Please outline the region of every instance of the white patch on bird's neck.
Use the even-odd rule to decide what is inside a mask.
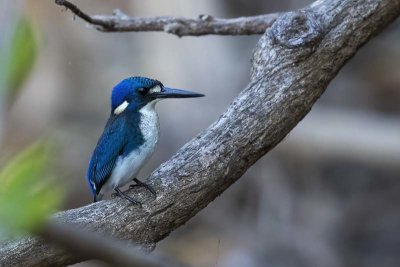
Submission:
[[[141,108],[139,111],[141,115],[140,122],[140,129],[142,132],[145,142],[154,143],[156,144],[158,142],[159,128],[159,124],[158,115],[156,112],[155,107],[156,103],[160,101],[160,99],[157,99],[150,102]]]
[[[141,115],[140,120],[140,124],[139,126],[143,136],[144,142],[140,148],[140,149],[147,161],[153,153],[158,143],[159,137],[159,122],[158,115],[155,109],[155,106],[159,99],[156,99],[144,106],[139,111]]]
[[[114,113],[115,115],[119,115],[120,114],[128,107],[129,103],[126,101],[125,101],[121,104],[116,108],[115,107]]]
[[[156,112],[155,109],[155,105],[162,99],[156,99],[148,103],[139,110],[139,112],[143,114],[143,113],[152,112],[150,113]]]

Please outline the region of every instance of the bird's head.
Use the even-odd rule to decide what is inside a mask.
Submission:
[[[189,91],[165,87],[160,81],[144,77],[131,77],[123,80],[114,87],[112,91],[111,104],[112,114],[119,115],[127,109],[139,109],[152,102],[155,103],[159,100],[167,98],[186,98],[201,97],[205,95]]]

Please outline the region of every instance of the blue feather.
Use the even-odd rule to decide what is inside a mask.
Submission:
[[[102,187],[110,176],[115,165],[119,157],[124,157],[144,143],[143,137],[138,126],[140,122],[140,113],[131,110],[130,112],[121,116],[111,116],[109,119],[93,153],[92,157],[90,161],[87,173],[87,179],[93,195],[98,195]]]

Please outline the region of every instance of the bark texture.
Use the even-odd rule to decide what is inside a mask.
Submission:
[[[318,0],[309,7],[298,11],[286,13],[279,17],[261,38],[254,53],[250,84],[243,90],[218,120],[183,147],[170,159],[153,172],[148,181],[158,191],[158,197],[154,201],[142,192],[133,191],[131,194],[147,203],[141,208],[129,205],[126,201],[118,199],[100,202],[76,209],[58,213],[54,219],[96,231],[104,232],[116,238],[133,241],[145,246],[153,246],[172,231],[186,222],[243,175],[246,170],[261,157],[279,143],[308,112],[340,69],[356,52],[362,45],[379,32],[400,14],[400,0]],[[74,263],[82,259],[58,249],[34,238],[25,238],[2,244],[0,251],[1,266],[61,266]]]

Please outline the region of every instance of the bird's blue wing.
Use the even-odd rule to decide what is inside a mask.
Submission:
[[[118,118],[111,117],[108,122],[101,137],[100,138],[94,151],[88,167],[87,176],[88,183],[93,195],[97,196],[102,187],[109,178],[118,158],[119,155],[122,154],[125,143],[124,128],[123,130],[124,125],[123,121]]]

